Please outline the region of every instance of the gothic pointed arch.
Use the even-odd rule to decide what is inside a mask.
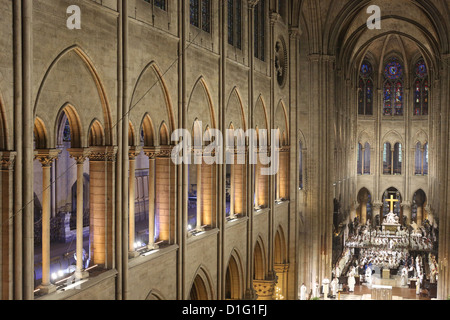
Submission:
[[[35,149],[44,149],[48,148],[48,132],[44,123],[39,117],[35,117],[34,129],[34,133]]]
[[[265,280],[267,270],[266,253],[264,243],[261,237],[258,237],[254,246],[253,256],[254,262],[254,271],[253,269],[254,280]]]
[[[148,114],[155,123],[165,122],[168,128],[169,133],[176,129],[175,119],[172,102],[170,97],[168,88],[163,75],[158,65],[154,60],[145,66],[137,78],[131,97],[131,102],[128,107],[130,119],[134,122],[137,122],[142,114]]]
[[[190,289],[189,300],[198,301],[202,301],[213,300],[215,299],[215,295],[212,284],[211,279],[212,279],[206,268],[201,265],[197,270],[193,279]]]
[[[85,51],[78,44],[64,49],[52,62],[40,83],[34,106],[34,114],[38,114],[43,121],[55,127],[58,119],[53,116],[58,113],[57,107],[67,103],[67,101],[71,101],[71,104],[83,109],[83,114],[79,114],[80,119],[83,126],[80,131],[85,133],[89,131],[87,127],[94,118],[100,119],[105,130],[105,144],[112,145],[115,134],[112,125],[111,111],[105,87],[94,64]],[[56,84],[61,89],[56,93],[49,89]],[[81,145],[86,145],[88,141],[85,141],[87,135],[81,135]],[[49,140],[53,144],[55,132],[49,132]],[[73,86],[79,89],[76,92],[72,91]],[[95,95],[98,99],[92,99]]]
[[[240,256],[240,255],[237,249],[233,249],[228,260],[227,267],[225,285],[225,299],[236,300],[241,300],[244,295],[244,270]]]
[[[71,141],[72,148],[79,148],[83,147],[82,136],[83,138],[83,127],[81,123],[80,117],[77,111],[73,105],[69,103],[65,103],[58,113],[57,118],[55,125],[55,145],[58,145],[58,135],[60,131],[61,125],[65,125],[65,120],[63,124],[62,118],[65,117],[70,127]]]
[[[192,90],[188,101],[187,114],[187,123],[190,124],[194,123],[195,119],[199,120],[202,124],[203,131],[208,126],[212,128],[217,128],[216,122],[215,109],[210,91],[206,81],[202,75],[196,82]]]
[[[105,134],[104,129],[101,123],[98,119],[94,119],[91,123],[90,127],[89,128],[88,141],[88,145],[91,146],[104,146],[105,144]],[[129,136],[132,137],[132,135]]]
[[[154,127],[152,119],[148,113],[143,117],[141,124],[141,130],[143,133],[144,141],[144,145],[147,147],[153,147],[155,146],[156,136]]]
[[[246,111],[243,104],[241,96],[237,87],[234,87],[228,99],[226,110],[227,124],[232,122],[235,129],[241,129],[245,131],[247,127],[246,120]]]

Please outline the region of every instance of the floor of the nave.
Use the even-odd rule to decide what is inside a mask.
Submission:
[[[388,280],[373,276],[373,285],[383,285],[392,286],[392,300],[433,300],[426,297],[422,297],[416,294],[416,289],[412,289],[408,287],[400,287],[400,277],[396,276],[392,277]],[[351,293],[342,293],[334,300],[372,300],[372,290],[370,285],[364,283],[358,286],[355,286],[355,291]]]

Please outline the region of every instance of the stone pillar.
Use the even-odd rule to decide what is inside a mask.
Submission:
[[[13,191],[14,180],[13,182],[14,167],[16,156],[16,152],[0,152],[0,300],[13,300],[13,215]]]
[[[236,156],[233,152],[233,156],[234,160],[230,165],[230,213],[229,218],[234,220],[235,216],[235,195],[236,185],[235,187],[236,182],[235,175],[235,170]]]
[[[114,165],[117,153],[117,148],[113,147],[91,147],[89,155],[90,163],[90,257],[90,265],[98,265],[107,268],[112,267],[113,250],[113,205],[114,199],[113,195],[114,181]],[[129,195],[126,195],[127,200]]]
[[[360,204],[361,214],[361,224],[364,225],[366,224],[367,220],[367,211],[368,197],[366,194],[361,200],[361,206]]]
[[[175,179],[176,175],[174,169],[176,168],[171,159],[172,147],[168,146],[162,146],[156,157],[155,176],[155,210],[156,214],[155,219],[159,224],[159,241],[164,241],[170,243],[171,239],[171,233],[172,229],[171,224],[172,219],[175,215],[174,213],[175,206],[173,202],[176,197]],[[157,247],[155,244],[155,250]]]
[[[258,156],[256,160],[255,169],[255,176],[254,174],[255,180],[255,187],[254,194],[255,200],[254,207],[255,209],[259,209],[260,207],[260,174],[261,168],[259,162],[259,153]]]
[[[401,204],[403,208],[403,216],[406,217],[406,225],[410,225],[412,221],[411,220],[411,202],[409,201],[405,201]]]
[[[141,152],[141,147],[130,147],[129,150],[129,211],[129,258],[134,258],[140,255],[136,250],[135,245],[135,210],[136,196],[135,192],[136,182],[136,158]]]
[[[51,190],[52,186],[51,179],[51,172],[50,172],[52,164],[57,158],[60,150],[51,149],[49,150],[38,150],[38,153],[36,157],[42,164],[43,174],[42,211],[42,283],[39,288],[45,295],[56,291],[56,287],[51,283],[50,264],[50,227],[51,205]]]
[[[89,277],[89,273],[84,271],[83,256],[83,217],[84,201],[83,194],[84,172],[84,162],[88,156],[88,152],[83,149],[72,149],[68,151],[70,155],[76,161],[77,167],[77,184],[76,223],[76,255],[77,259],[75,277],[78,279],[84,279]]]
[[[148,189],[149,203],[149,236],[147,248],[150,250],[154,250],[158,248],[155,244],[155,184],[156,174],[155,170],[156,154],[156,150],[153,148],[145,149],[145,153],[149,160],[149,174],[148,181],[149,185]]]
[[[280,300],[287,300],[287,296],[288,278],[289,264],[275,264],[274,266],[274,270],[278,279],[276,286],[280,289],[279,295],[280,293],[283,297],[284,298]],[[274,295],[274,299],[276,299],[276,296],[277,292],[275,292]]]
[[[196,208],[197,212],[196,217],[196,231],[200,232],[203,231],[202,224],[202,209],[203,201],[202,174],[203,160],[202,156],[202,152],[201,150],[197,150],[193,152],[195,152],[195,156],[197,160],[195,161],[196,169],[197,192],[197,203]]]
[[[375,201],[373,204],[372,224],[373,226],[375,223],[375,217],[378,215],[380,219],[380,225],[382,222],[382,216],[381,209],[383,204],[379,201]]]
[[[421,227],[423,222],[423,205],[419,205],[418,203],[417,208],[417,222],[416,222],[418,227]]]

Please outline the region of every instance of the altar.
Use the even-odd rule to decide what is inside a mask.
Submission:
[[[373,285],[372,288],[372,292],[371,296],[372,300],[392,300],[392,286]]]
[[[390,273],[391,273],[390,269],[383,269],[382,274],[382,278],[385,279],[389,280],[390,278]]]

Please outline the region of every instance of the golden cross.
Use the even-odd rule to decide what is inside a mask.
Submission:
[[[385,200],[390,203],[390,212],[393,212],[394,208],[394,204],[395,202],[399,202],[399,200],[395,199],[394,200],[394,196],[392,194],[390,200],[389,199]]]

